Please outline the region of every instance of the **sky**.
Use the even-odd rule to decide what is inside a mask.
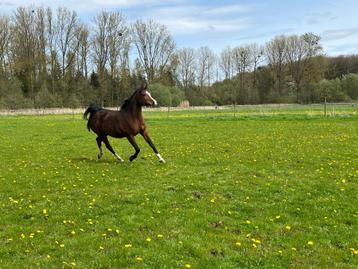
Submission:
[[[311,32],[321,36],[321,40],[325,53],[330,56],[345,54],[358,54],[358,0],[225,0],[218,1],[204,0],[108,0],[65,0],[61,1],[39,0],[0,0],[0,14],[10,14],[20,6],[49,6],[55,9],[59,6],[66,7],[77,12],[82,21],[91,23],[95,14],[102,10],[111,11],[120,11],[125,14],[129,23],[139,19],[146,19],[151,18],[167,26],[176,43],[179,48],[186,47],[197,48],[203,46],[208,46],[218,54],[227,46],[234,47],[253,43],[264,44],[277,35],[302,34],[306,32]]]

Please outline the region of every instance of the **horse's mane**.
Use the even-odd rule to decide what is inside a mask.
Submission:
[[[123,103],[120,108],[122,110],[123,110],[127,109],[130,102],[130,101],[139,90],[142,90],[147,89],[147,82],[145,82],[144,85],[143,85],[139,88],[135,90],[129,98],[125,99]]]

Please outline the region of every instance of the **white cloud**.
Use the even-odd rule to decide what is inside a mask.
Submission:
[[[335,40],[343,39],[353,35],[357,35],[358,33],[358,27],[354,27],[356,28],[337,29],[332,29],[324,31],[321,35],[322,36],[322,40],[328,41]]]

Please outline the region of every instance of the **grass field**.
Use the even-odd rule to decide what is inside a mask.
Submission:
[[[322,110],[285,109],[263,112],[259,109],[239,111],[235,119],[231,111],[213,111],[165,112],[145,112],[147,123],[154,142],[167,163],[162,166],[140,136],[137,141],[142,150],[137,160],[131,163],[127,160],[134,151],[126,140],[110,140],[113,146],[127,162],[119,164],[107,150],[99,162],[96,156],[98,152],[94,134],[88,132],[80,115],[0,117],[1,156],[0,171],[0,268],[282,268],[358,268],[358,121],[357,108],[338,109],[334,117],[321,117]]]

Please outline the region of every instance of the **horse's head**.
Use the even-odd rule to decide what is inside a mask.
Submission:
[[[146,85],[144,85],[136,91],[136,102],[142,106],[155,106],[157,105],[157,101],[153,98],[147,88],[147,83],[144,84]]]

